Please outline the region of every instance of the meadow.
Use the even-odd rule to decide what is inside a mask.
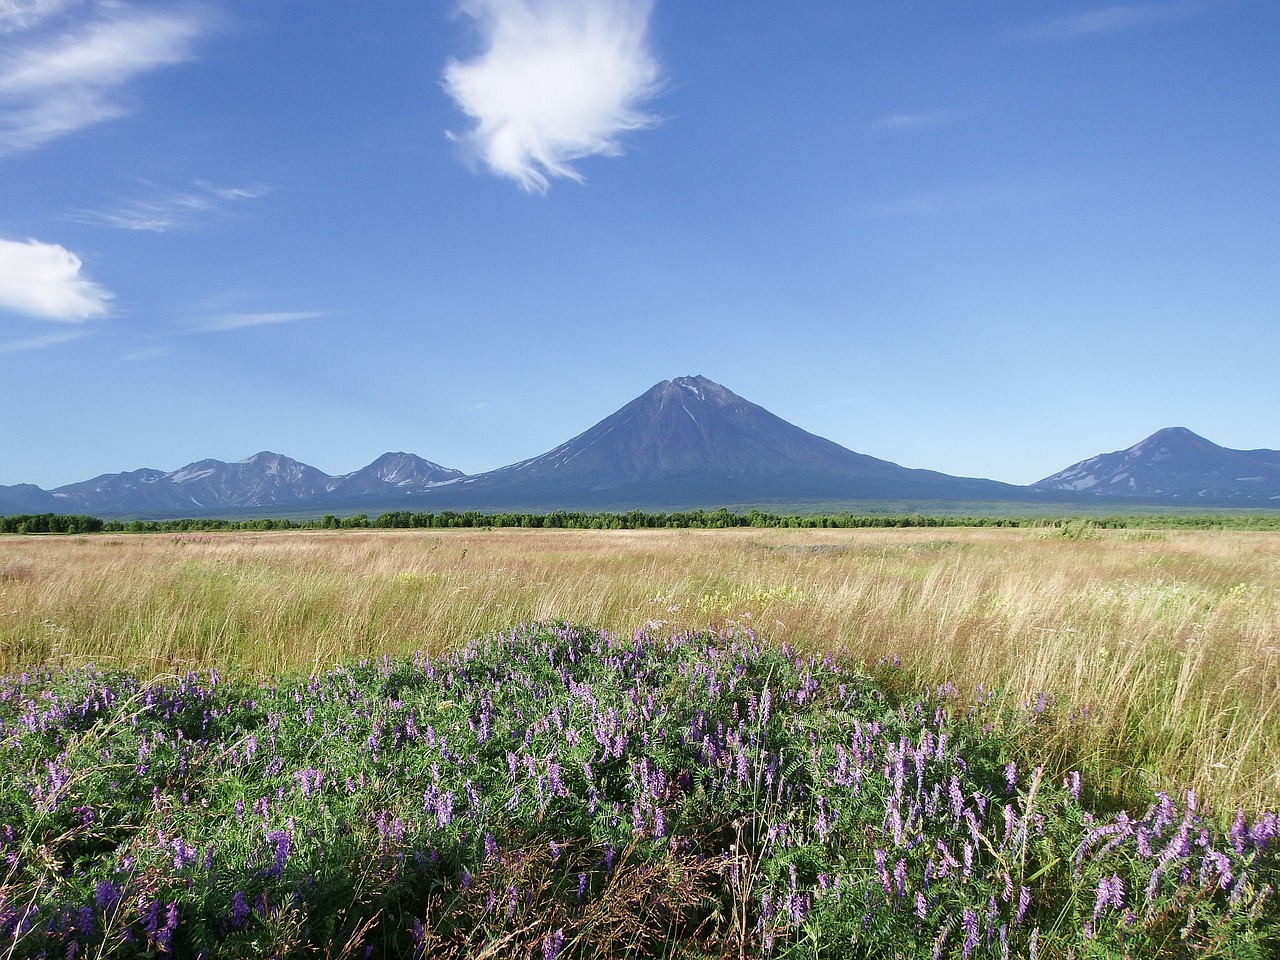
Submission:
[[[1276,945],[1274,814],[1280,803],[1280,533],[1256,531],[1102,530],[1083,524],[1060,529],[862,529],[334,531],[0,538],[0,759],[20,772],[0,799],[8,826],[0,920],[16,957],[90,945],[101,956],[163,955],[181,941],[189,951],[360,954],[597,956],[596,946],[669,955],[1060,956],[1266,956]],[[120,789],[127,768],[146,789]]]

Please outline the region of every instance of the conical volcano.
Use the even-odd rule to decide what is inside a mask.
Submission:
[[[474,504],[545,505],[596,509],[629,506],[647,507],[896,498],[909,499],[1025,499],[1025,489],[992,481],[954,477],[930,471],[909,469],[853,451],[800,429],[703,376],[689,376],[663,381],[586,431],[538,457],[435,489],[430,499]]]

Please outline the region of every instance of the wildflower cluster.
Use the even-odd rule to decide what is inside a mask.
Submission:
[[[984,732],[982,714],[948,710],[952,690],[900,701],[859,670],[758,642],[749,632],[619,636],[558,624],[538,624],[479,640],[445,657],[364,662],[264,686],[211,674],[144,684],[128,673],[41,671],[0,680],[0,948],[8,957],[207,955],[461,956],[480,951],[541,958],[619,955],[900,956],[908,957],[1163,956],[1275,950],[1278,818],[1239,812],[1220,823],[1192,797],[1156,796],[1141,814],[1087,807],[1078,776],[1051,776]]]

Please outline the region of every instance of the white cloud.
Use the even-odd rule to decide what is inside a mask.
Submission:
[[[25,30],[33,27],[69,6],[74,0],[0,0],[0,34]]]
[[[144,348],[121,355],[121,360],[125,362],[146,362],[152,360],[159,359],[168,356],[169,352],[167,348],[160,346],[154,346],[156,347]]]
[[[895,113],[880,118],[872,125],[876,130],[892,132],[902,132],[939,126],[949,122],[955,117],[953,111],[940,109],[933,110]]]
[[[1062,40],[1085,36],[1112,33],[1148,24],[1194,15],[1206,9],[1206,0],[1183,0],[1175,3],[1139,5],[1115,5],[1082,12],[1018,30],[1014,35],[1020,39],[1043,40]]]
[[[325,316],[324,312],[310,311],[296,311],[294,312],[265,312],[223,313],[204,318],[193,326],[199,332],[215,332],[294,322],[319,318]]]
[[[32,317],[65,322],[82,322],[107,313],[112,294],[80,275],[82,263],[79,258],[62,246],[33,240],[21,242],[0,239],[0,310],[6,310]]]
[[[82,211],[70,216],[73,221],[94,225],[101,225],[130,230],[162,233],[174,230],[194,229],[208,219],[224,215],[231,204],[261,197],[270,191],[265,187],[226,188],[203,182],[197,182],[187,189],[156,189],[147,197],[120,200],[113,206],[105,209]]]
[[[112,3],[95,9],[106,12],[68,31],[28,37],[0,59],[0,154],[29,149],[128,112],[121,96],[130,82],[153,70],[192,59],[194,41],[209,29],[209,19],[198,7],[151,13]]]
[[[953,190],[921,194],[871,205],[865,209],[868,214],[875,217],[923,217],[940,216],[997,210],[1022,205],[1034,199],[1033,193],[1026,188],[1015,186],[989,186],[981,185]]]
[[[76,330],[52,334],[40,335],[15,341],[0,342],[0,354],[43,348],[56,345],[78,339],[85,335],[85,330]]]
[[[483,36],[484,52],[469,62],[450,60],[444,69],[444,86],[461,111],[474,121],[473,129],[459,138],[468,143],[493,173],[512,178],[527,191],[546,191],[551,176],[582,180],[571,162],[588,156],[621,154],[620,135],[655,124],[656,118],[640,109],[660,88],[660,68],[645,44],[652,0],[463,0],[462,10],[476,20]]]

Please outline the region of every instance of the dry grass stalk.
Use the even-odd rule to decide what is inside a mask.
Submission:
[[[23,572],[0,579],[0,670],[11,671],[43,663],[93,663],[159,674],[185,668],[270,672],[320,669],[346,659],[449,647],[472,636],[523,621],[555,618],[627,632],[647,623],[666,629],[742,626],[803,649],[837,651],[869,663],[896,654],[919,683],[954,682],[965,698],[992,687],[1030,704],[1047,691],[1061,710],[1087,712],[1087,737],[1046,724],[1033,732],[1052,750],[1089,750],[1128,777],[1191,786],[1224,804],[1276,804],[1280,794],[1280,533],[1174,531],[1154,538],[1104,530],[1094,539],[1070,540],[1031,530],[993,529],[622,531],[334,531],[143,536],[0,538],[0,570]]]

